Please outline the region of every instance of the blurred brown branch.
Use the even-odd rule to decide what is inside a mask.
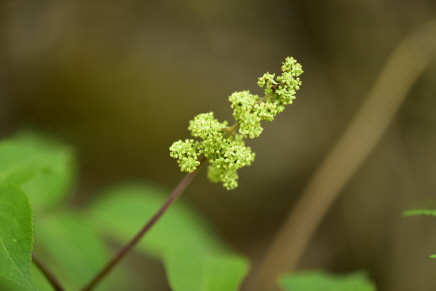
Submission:
[[[268,291],[277,289],[276,280],[280,274],[295,270],[307,246],[324,217],[339,196],[343,188],[367,158],[383,135],[414,84],[431,62],[434,56],[436,33],[436,19],[410,33],[396,47],[388,59],[361,107],[342,135],[321,163],[307,184],[295,206],[291,209],[285,222],[274,239],[268,252],[254,286],[251,290]]]

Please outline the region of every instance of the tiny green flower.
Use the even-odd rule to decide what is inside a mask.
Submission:
[[[213,112],[208,112],[210,113],[205,113],[197,115],[194,119],[190,121],[190,124],[188,128],[191,132],[194,137],[199,137],[203,139],[207,139],[208,137],[213,136],[220,135],[221,129],[227,125],[227,122],[220,123],[214,116]]]
[[[273,74],[265,73],[263,76],[258,79],[258,83],[259,87],[266,87],[265,90],[265,95],[267,95],[273,92],[275,90],[273,89],[277,84],[278,83],[274,80],[275,74]]]
[[[170,156],[177,159],[181,169],[181,171],[188,172],[193,172],[200,163],[197,161],[199,153],[195,150],[196,145],[195,141],[191,139],[186,139],[185,141],[181,141],[181,140],[174,142],[170,149]]]
[[[211,164],[208,168],[208,179],[212,182],[222,182],[224,187],[228,190],[230,190],[235,189],[238,185],[237,178],[238,180],[238,175],[236,170],[219,168],[212,165]]]
[[[236,92],[229,96],[229,100],[234,111],[233,115],[235,119],[240,125],[239,132],[245,137],[249,137],[251,138],[258,137],[261,133],[263,129],[260,124],[261,118],[258,110],[256,110],[258,104],[259,98],[257,95],[253,95],[248,91],[244,91],[240,92]]]

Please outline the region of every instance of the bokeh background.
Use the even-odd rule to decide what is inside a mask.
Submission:
[[[102,189],[121,181],[132,180],[148,181],[172,189],[183,176],[167,150],[173,141],[189,137],[188,122],[195,114],[213,111],[218,119],[232,120],[231,112],[227,98],[233,91],[248,90],[261,95],[256,79],[267,71],[278,73],[286,56],[293,56],[304,66],[303,84],[295,102],[272,123],[265,124],[263,136],[248,142],[257,156],[253,165],[240,171],[239,189],[227,191],[219,185],[208,183],[204,169],[181,198],[189,201],[213,223],[222,237],[236,250],[248,256],[256,269],[275,233],[319,163],[352,119],[389,55],[403,37],[436,16],[436,2],[431,0],[281,1],[208,1],[190,0],[130,1],[1,1],[0,10],[0,136],[4,138],[23,128],[32,128],[70,143],[75,147],[80,163],[80,177],[70,203],[82,208]],[[436,218],[428,217],[401,218],[401,212],[414,200],[436,198],[436,65],[431,65],[413,87],[395,120],[375,149],[346,187],[318,230],[299,265],[300,269],[323,268],[333,272],[349,272],[365,269],[376,282],[381,291],[436,290],[436,261],[427,259],[429,254],[436,253]],[[132,264],[156,274],[164,269],[156,262],[147,263],[130,258]],[[164,275],[154,275],[156,290],[167,290]]]

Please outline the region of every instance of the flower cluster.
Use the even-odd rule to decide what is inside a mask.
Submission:
[[[258,85],[264,87],[265,97],[261,98],[247,91],[235,92],[229,98],[236,124],[229,128],[226,121],[221,123],[214,117],[213,112],[200,114],[191,121],[188,128],[194,137],[202,139],[202,141],[195,141],[191,139],[175,142],[170,148],[170,156],[177,159],[181,170],[185,172],[194,172],[200,164],[198,157],[203,154],[209,162],[208,177],[211,182],[222,182],[224,187],[228,189],[233,189],[237,187],[237,181],[238,177],[237,170],[244,166],[249,165],[254,161],[255,154],[244,143],[243,138],[251,138],[258,137],[263,130],[261,126],[261,120],[272,121],[276,115],[284,110],[284,106],[292,103],[296,92],[300,88],[301,82],[299,77],[303,72],[300,64],[295,59],[288,57],[282,67],[282,74],[276,78],[274,74],[267,73],[259,78]],[[239,134],[235,132],[239,128]]]
[[[301,65],[297,61],[289,56],[283,64],[282,68],[282,75],[277,77],[274,81],[274,75],[267,73],[260,77],[257,84],[261,87],[265,87],[265,94],[272,97],[270,102],[270,106],[276,110],[276,114],[282,112],[285,108],[284,106],[292,103],[295,98],[296,91],[300,89],[301,82],[299,77],[303,72]]]
[[[178,160],[178,163],[182,171],[187,172],[193,172],[200,163],[198,160],[199,152],[196,151],[196,147],[198,142],[197,143],[192,139],[187,139],[184,141],[180,140],[173,143],[170,149],[170,156]]]

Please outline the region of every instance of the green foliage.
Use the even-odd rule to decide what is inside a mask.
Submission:
[[[245,258],[238,255],[227,253],[208,251],[200,251],[193,248],[186,249],[175,250],[167,254],[164,261],[166,266],[170,285],[174,291],[227,291],[238,290],[242,278],[244,278],[248,270],[248,264]]]
[[[53,141],[34,134],[26,133],[4,141],[0,143],[0,176],[3,181],[20,187],[31,201],[34,212],[34,226],[36,242],[36,248],[52,266],[56,266],[57,274],[62,280],[65,286],[76,289],[99,269],[106,260],[108,256],[102,256],[101,248],[96,247],[97,239],[88,228],[87,224],[68,212],[62,204],[74,178],[75,166],[71,149]],[[47,282],[36,268],[33,276],[38,287],[42,290],[47,290]],[[4,290],[23,290],[18,287],[13,288],[9,286]],[[31,247],[26,253],[30,265],[30,255]],[[32,238],[31,229],[27,234]],[[31,213],[29,208],[29,218]]]
[[[62,199],[64,192],[70,184],[71,178],[74,171],[71,162],[71,151],[65,147],[61,147],[50,141],[29,133],[25,133],[0,143],[0,183],[2,188],[0,194],[2,201],[2,225],[1,235],[4,253],[0,255],[0,267],[2,271],[0,275],[17,283],[31,290],[35,289],[30,272],[31,253],[33,240],[32,233],[32,210],[28,201],[29,199],[36,214],[51,208]],[[8,262],[17,266],[11,267]]]
[[[65,196],[66,192],[69,188],[74,177],[75,170],[72,152],[70,148],[56,143],[53,141],[31,133],[23,133],[11,139],[5,140],[0,143],[0,181],[20,185],[29,197],[33,210],[38,213],[55,207]]]
[[[23,286],[28,290],[36,290],[30,272],[31,254],[33,238],[32,237],[32,225],[31,208],[27,197],[23,191],[18,187],[14,185],[1,183],[0,188],[0,275]]]
[[[436,209],[411,209],[403,212],[402,214],[404,217],[411,216],[427,215],[432,216],[436,216]]]
[[[375,285],[370,281],[364,273],[360,272],[344,275],[335,275],[320,271],[310,271],[306,272],[300,272],[283,275],[279,280],[280,286],[286,291],[363,291],[375,291],[376,289]]]
[[[405,211],[403,211],[402,215],[403,217],[414,216],[419,216],[423,215],[430,216],[436,216],[436,202],[435,200],[432,200],[428,201],[419,201],[415,202],[415,204],[412,208]],[[429,258],[436,259],[436,254],[432,255],[430,255]]]
[[[39,290],[45,291],[48,290],[53,290],[50,284],[44,276],[37,267],[33,264],[31,264],[31,268],[30,268],[33,280],[38,291]],[[0,290],[9,291],[24,291],[28,290],[27,288],[17,284],[16,282],[9,280],[5,279],[4,277],[0,277]]]
[[[247,271],[248,265],[246,259],[228,250],[202,216],[198,214],[188,205],[180,200],[171,210],[162,217],[158,224],[154,226],[137,247],[137,251],[163,259],[171,286],[175,291],[192,290],[220,290],[227,291],[236,290]],[[168,193],[158,188],[148,185],[131,184],[113,188],[99,196],[105,197],[95,203],[89,210],[89,221],[93,222],[95,229],[103,235],[119,242],[124,242],[135,234],[140,227],[148,220],[166,199]],[[215,286],[207,289],[211,285]]]
[[[101,269],[106,262],[110,254],[106,251],[106,247],[86,221],[77,213],[72,213],[64,208],[62,212],[45,216],[38,220],[38,223],[35,228],[35,239],[37,243],[37,247],[38,254],[44,255],[45,260],[52,265],[56,266],[56,272],[62,279],[62,283],[71,290],[76,290],[86,282],[91,279],[94,274]]]
[[[409,216],[425,215],[436,216],[436,201],[434,200],[429,200],[425,201],[416,201],[408,210],[404,211],[403,210],[402,216],[406,217]]]
[[[221,123],[213,117],[213,112],[200,114],[190,121],[189,129],[192,136],[202,139],[201,143],[192,139],[176,141],[170,148],[170,156],[176,159],[182,172],[194,172],[200,164],[198,159],[202,153],[209,160],[208,177],[211,182],[222,182],[225,189],[233,189],[237,187],[238,169],[251,164],[254,160],[255,155],[250,148],[245,146],[242,138],[256,138],[262,133],[261,120],[272,121],[276,115],[285,109],[285,105],[292,104],[296,91],[300,88],[301,82],[299,77],[303,72],[300,64],[295,59],[288,57],[282,67],[282,75],[276,77],[268,73],[259,78],[258,85],[264,88],[265,94],[262,98],[247,91],[235,92],[229,98],[236,123],[231,127],[227,127],[227,121]],[[239,134],[235,133],[239,127]]]
[[[168,192],[152,186],[141,184],[132,184],[113,188],[105,193],[85,212],[71,211],[63,202],[75,173],[74,161],[70,149],[34,135],[25,134],[0,142],[0,194],[1,220],[7,222],[0,224],[0,238],[3,246],[0,261],[0,290],[20,291],[25,290],[36,290],[35,284],[40,290],[49,290],[47,282],[38,269],[33,268],[33,274],[29,273],[33,240],[31,218],[32,214],[27,195],[37,207],[34,214],[35,249],[56,274],[59,279],[68,290],[76,290],[88,281],[106,263],[109,258],[104,241],[109,237],[124,244],[161,205],[168,196]],[[249,267],[246,259],[228,250],[204,219],[183,201],[179,201],[150,232],[139,246],[138,251],[164,261],[171,286],[175,290],[236,290]],[[96,290],[121,290],[129,286],[130,274],[121,270],[97,286]],[[190,268],[194,271],[186,276],[178,276]],[[194,250],[186,262],[180,259]],[[214,287],[206,289],[207,284]]]

